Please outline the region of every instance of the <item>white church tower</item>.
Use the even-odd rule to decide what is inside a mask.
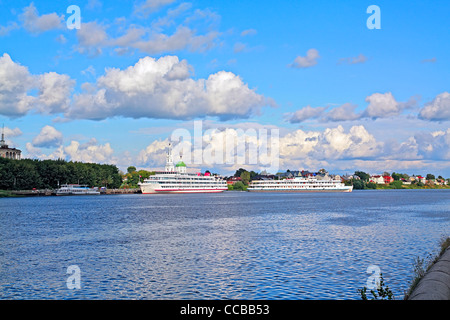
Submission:
[[[168,172],[175,172],[175,168],[173,163],[172,148],[171,144],[169,142],[168,154],[167,152],[166,160],[165,171]]]

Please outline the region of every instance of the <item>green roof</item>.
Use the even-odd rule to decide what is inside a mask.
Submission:
[[[186,167],[185,163],[182,161],[181,161],[177,163],[176,166],[177,167]]]

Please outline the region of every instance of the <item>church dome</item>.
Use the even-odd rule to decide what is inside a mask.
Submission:
[[[176,166],[177,167],[186,167],[186,164],[182,161],[181,161],[177,163]]]

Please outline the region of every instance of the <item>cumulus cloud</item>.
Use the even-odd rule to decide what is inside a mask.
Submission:
[[[191,151],[198,145],[192,140],[184,141],[175,143],[174,150],[184,150],[183,159],[186,163],[194,163],[188,166],[213,167],[218,168],[221,172],[225,171],[230,172],[241,167],[251,170],[259,170],[279,162],[279,169],[287,169],[326,167],[339,161],[352,161],[356,159],[368,160],[377,159],[383,152],[383,143],[376,140],[374,136],[368,132],[364,126],[353,126],[347,130],[340,126],[319,131],[294,130],[277,139],[279,156],[276,162],[273,158],[271,145],[266,152],[259,148],[265,144],[270,145],[272,137],[271,132],[267,132],[269,136],[266,141],[261,135],[260,126],[253,129],[244,127],[242,128],[210,128],[203,133],[201,141],[201,158],[203,162],[200,164],[196,162]],[[170,139],[154,141],[139,154],[139,164],[152,167],[163,168],[165,161],[165,153]],[[238,140],[245,134],[245,141]],[[229,141],[234,147],[230,148]],[[183,143],[182,148],[178,145]]]
[[[89,163],[117,163],[117,159],[114,155],[114,151],[110,144],[111,143],[99,144],[95,138],[91,138],[88,142],[84,143],[75,140],[71,140],[70,144],[65,146],[61,144],[54,149],[50,154],[44,154],[41,149],[33,143],[27,143],[26,146],[27,156],[31,158],[46,159],[63,159],[67,161],[77,161]]]
[[[41,112],[51,114],[64,112],[69,106],[71,93],[75,84],[75,80],[71,79],[68,75],[60,74],[54,72],[50,72],[39,76],[39,103]]]
[[[354,112],[357,107],[358,106],[350,103],[346,103],[338,107],[332,109],[324,116],[324,120],[327,121],[343,121],[356,120],[361,118],[361,114],[358,114]]]
[[[311,119],[317,118],[323,114],[323,112],[328,108],[326,107],[315,107],[307,106],[292,113],[288,114],[288,121],[291,123],[298,123]]]
[[[11,57],[5,53],[0,58],[0,114],[12,117],[18,117],[25,114],[31,110],[35,101],[35,97],[29,95],[29,91],[35,87],[36,87],[36,83],[35,78],[31,75],[26,67],[12,61]]]
[[[18,117],[23,116],[33,110],[42,113],[50,114],[63,112],[69,105],[71,92],[76,82],[68,76],[51,72],[40,75],[33,75],[29,73],[28,68],[13,61],[9,55],[5,53],[0,59],[0,114],[11,117]],[[32,91],[37,91],[36,95],[31,94]]]
[[[450,160],[450,129],[447,129],[447,131],[437,131],[429,133],[417,133],[414,137],[417,147],[418,154],[425,159],[429,159]]]
[[[18,17],[23,23],[24,28],[31,33],[37,34],[51,30],[58,29],[63,27],[64,18],[63,16],[59,16],[55,13],[45,14],[40,16],[33,2],[29,6],[24,8],[22,14]]]
[[[304,57],[300,56],[297,57],[292,64],[289,65],[289,67],[294,68],[306,68],[311,67],[317,64],[317,59],[320,58],[318,50],[311,48],[313,49],[309,49]]]
[[[8,127],[2,127],[2,133],[4,133],[4,136],[6,144],[11,147],[16,147],[16,144],[9,138],[13,138],[22,135],[22,131],[18,128],[17,127],[13,129]]]
[[[430,102],[425,105],[419,113],[419,117],[422,119],[434,121],[446,121],[450,120],[450,92],[444,92],[439,94]]]
[[[288,134],[280,139],[280,156],[287,158],[296,158],[298,159],[311,158],[318,160],[331,160],[344,159],[367,158],[375,157],[380,153],[382,145],[362,126],[352,126],[348,132],[345,132],[344,128],[340,125],[335,128],[328,128],[323,131],[304,131],[300,129]]]
[[[383,93],[375,93],[367,97],[366,96],[366,100],[369,104],[364,113],[363,116],[373,118],[385,118],[398,115],[403,111],[406,106],[404,104],[397,102],[391,92]]]
[[[155,140],[144,149],[138,154],[137,161],[139,165],[144,165],[152,167],[157,167],[161,168],[164,167],[166,155],[166,151],[169,144],[168,138],[164,140]]]
[[[110,117],[119,116],[135,118],[145,117],[149,118],[188,119],[196,117],[217,116],[222,119],[239,118],[245,118],[258,111],[262,106],[270,104],[270,100],[252,90],[244,83],[240,77],[230,72],[222,71],[212,74],[206,79],[193,80],[190,76],[192,69],[185,60],[179,61],[177,56],[167,56],[157,59],[146,57],[141,59],[134,65],[122,70],[114,68],[106,70],[105,74],[98,79],[96,85],[84,85],[85,90],[81,94],[75,95],[73,106],[65,115],[70,118],[104,119]]]
[[[92,56],[101,55],[105,49],[110,49],[119,55],[130,54],[137,50],[149,54],[173,53],[180,50],[186,50],[192,52],[203,52],[209,50],[219,44],[218,40],[221,33],[217,31],[220,19],[219,15],[208,9],[191,11],[192,3],[181,3],[177,7],[168,9],[166,15],[154,20],[150,26],[125,25],[126,18],[116,19],[115,23],[106,25],[95,21],[83,22],[77,33],[78,44],[76,48],[78,52]],[[172,0],[153,0],[142,3],[136,6],[141,13],[149,13],[173,2]]]
[[[46,125],[46,126],[42,128],[39,134],[33,139],[32,144],[33,147],[39,147],[37,148],[43,147],[48,148],[53,147],[57,147],[61,145],[63,141],[63,134],[52,126]]]
[[[117,160],[111,160],[114,151],[110,145],[110,143],[106,143],[103,145],[99,145],[96,139],[92,138],[91,140],[84,144],[77,141],[71,141],[70,145],[63,148],[67,158],[73,161],[78,161],[92,163],[104,163],[110,161],[114,162]]]
[[[157,54],[165,52],[173,52],[186,49],[192,52],[200,51],[201,52],[208,50],[215,46],[215,41],[220,33],[216,31],[211,31],[205,34],[197,35],[195,30],[185,26],[179,26],[173,34],[169,35],[162,33],[154,33],[150,34],[147,40],[142,39],[129,45],[140,50],[143,52],[151,54]]]
[[[101,25],[94,21],[92,22],[82,23],[81,28],[77,30],[77,35],[78,45],[77,49],[80,53],[89,55],[94,56],[98,55],[102,53],[102,47],[108,45],[109,38],[106,32],[106,27]]]

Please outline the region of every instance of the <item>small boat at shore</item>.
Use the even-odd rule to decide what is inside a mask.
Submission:
[[[91,188],[87,186],[83,185],[73,184],[64,184],[66,185],[62,185],[56,192],[57,197],[58,196],[79,195],[100,195],[100,191],[96,188]]]

